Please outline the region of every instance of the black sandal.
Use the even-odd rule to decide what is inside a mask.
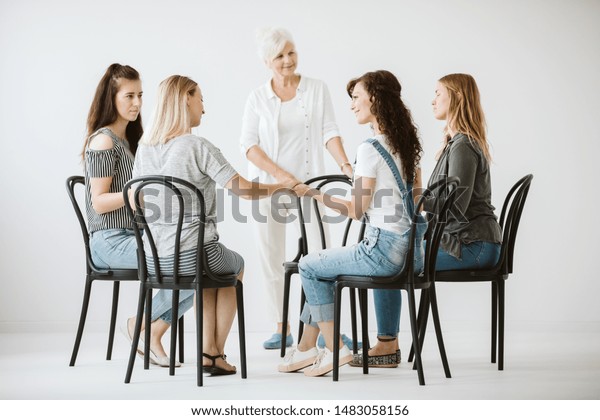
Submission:
[[[216,366],[216,360],[220,358],[226,361],[226,356],[222,354],[213,356],[202,352],[203,357],[210,359],[213,363],[209,366],[203,366],[203,372],[208,373],[212,376],[216,376],[231,375],[236,373],[236,369],[232,370],[227,370],[220,367]]]

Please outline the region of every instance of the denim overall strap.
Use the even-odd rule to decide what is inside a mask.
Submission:
[[[391,170],[398,185],[405,207],[411,219],[414,212],[414,203],[412,199],[412,183],[408,183],[406,188],[405,186],[398,168],[389,152],[380,144],[378,140],[372,138],[365,141],[375,146],[374,147],[380,154]]]

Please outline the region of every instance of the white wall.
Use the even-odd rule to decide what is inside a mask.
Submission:
[[[600,2],[596,1],[385,1],[262,0],[248,1],[122,1],[0,1],[0,126],[2,130],[0,233],[0,331],[23,329],[63,329],[74,332],[83,290],[83,253],[78,228],[64,189],[65,177],[82,173],[78,155],[84,137],[86,116],[97,81],[112,61],[133,65],[142,75],[145,94],[144,121],[149,120],[158,83],[170,74],[186,74],[197,80],[203,89],[207,113],[198,132],[219,146],[235,167],[245,174],[245,162],[237,147],[242,110],[249,91],[265,81],[269,75],[255,53],[254,30],[261,25],[286,26],[296,38],[301,73],[327,81],[350,157],[369,131],[355,124],[345,92],[346,81],[367,71],[386,68],[396,74],[403,85],[403,94],[421,131],[425,152],[423,163],[425,178],[431,172],[443,125],[432,117],[430,104],[436,80],[448,72],[473,73],[481,89],[495,161],[493,172],[494,202],[498,207],[511,184],[527,172],[535,175],[519,236],[514,274],[508,282],[507,319],[514,327],[600,329],[600,312],[596,303],[600,288],[595,269],[598,231],[592,200],[597,189],[592,182],[598,154],[599,82]],[[252,331],[271,331],[263,309],[263,290],[257,268],[251,225],[236,223],[229,213],[219,228],[224,243],[240,252],[247,260],[246,288],[247,328]],[[487,328],[489,304],[488,285],[442,285],[438,288],[443,320],[448,329],[465,325]],[[90,325],[104,325],[108,317],[109,286],[96,286],[89,317]],[[124,286],[121,317],[133,313],[138,289],[133,284]],[[338,170],[332,160],[327,160],[330,171]]]

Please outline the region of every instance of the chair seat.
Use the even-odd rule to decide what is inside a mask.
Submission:
[[[90,275],[94,278],[100,280],[104,279],[116,281],[116,280],[123,281],[138,281],[138,273],[137,269],[118,269],[96,270],[92,269]]]
[[[375,284],[382,285],[389,284],[395,288],[402,285],[408,285],[408,278],[405,274],[400,276],[396,275],[395,276],[381,277],[360,276],[344,275],[336,277],[352,286],[349,287],[361,288],[361,285],[368,286],[368,284]],[[423,281],[424,277],[422,273],[418,276],[415,276],[413,285],[415,289],[421,289],[429,287],[430,282],[426,281]]]
[[[435,277],[435,281],[440,282],[476,282],[480,281],[485,282],[493,281],[495,279],[502,279],[506,280],[508,278],[508,274],[504,274],[495,270],[458,270],[454,271],[436,271]]]
[[[296,274],[298,271],[299,262],[291,261],[289,262],[284,262],[283,265],[285,270],[295,270]]]
[[[152,276],[148,276],[148,282],[154,286],[152,287],[160,288],[162,287],[172,289],[193,289],[196,281],[196,276],[182,276],[178,278],[179,284],[175,286],[173,277],[162,276],[162,281],[158,281],[157,277]],[[232,287],[236,286],[237,280],[237,274],[230,274],[217,277],[209,276],[205,274],[203,277],[202,282],[204,288],[217,288]]]

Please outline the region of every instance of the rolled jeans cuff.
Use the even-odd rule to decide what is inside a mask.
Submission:
[[[333,321],[334,317],[334,303],[328,303],[330,304],[313,305],[305,304],[300,319],[303,323],[318,328],[317,322]]]

